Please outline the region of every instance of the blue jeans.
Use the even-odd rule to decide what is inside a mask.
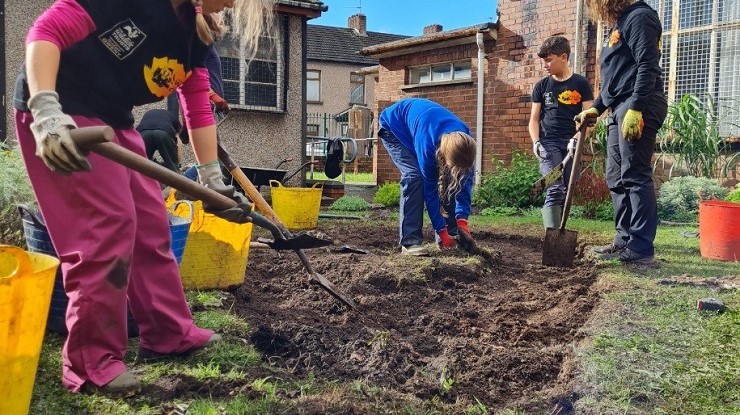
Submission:
[[[561,163],[567,154],[567,146],[569,139],[541,137],[540,142],[545,152],[544,159],[538,159],[540,172],[544,176]],[[562,177],[546,190],[544,206],[547,207],[560,206],[564,205],[568,182],[571,174],[572,164],[572,159],[564,168]]]
[[[393,133],[381,126],[378,134],[391,158],[401,173],[400,187],[401,193],[399,213],[399,226],[400,244],[405,247],[423,244],[422,230],[423,226],[423,216],[425,201],[423,187],[423,180],[419,164],[416,155],[401,143]],[[448,214],[447,223],[449,233],[453,236],[457,234],[457,228],[455,220],[455,204],[454,199],[443,205]],[[439,238],[435,235],[435,239],[439,242]]]
[[[654,255],[654,240],[657,228],[657,205],[653,179],[652,160],[657,133],[666,117],[667,111],[667,102],[662,92],[652,94],[649,104],[643,112],[644,126],[641,139],[634,141],[627,141],[622,138],[621,125],[628,108],[627,104],[623,103],[611,109],[613,113],[609,116],[606,167],[606,183],[610,190],[615,212],[615,227],[617,234],[613,242],[615,246],[625,246],[643,255]]]

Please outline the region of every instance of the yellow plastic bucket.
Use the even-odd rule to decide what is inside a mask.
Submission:
[[[322,183],[316,183],[310,188],[305,188],[285,187],[278,181],[270,180],[272,207],[275,213],[289,230],[298,230],[311,229],[317,227],[321,201],[322,191]]]
[[[0,414],[24,415],[28,413],[50,304],[56,271],[59,265],[59,260],[51,256],[38,253],[30,253],[14,246],[0,245]]]
[[[225,289],[239,285],[244,282],[248,258],[252,224],[238,224],[227,221],[204,211],[202,201],[194,201],[192,205],[192,219],[180,267],[181,278],[185,289]],[[172,206],[171,212],[178,216],[187,218],[191,214],[190,207],[184,203],[173,206],[176,202],[173,191],[167,201],[167,207]]]

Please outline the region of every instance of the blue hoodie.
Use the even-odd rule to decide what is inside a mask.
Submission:
[[[428,213],[435,231],[440,231],[445,228],[446,222],[440,212],[441,201],[438,190],[438,169],[436,159],[436,152],[440,144],[442,134],[454,132],[461,132],[470,135],[468,127],[450,111],[438,104],[429,100],[418,98],[410,98],[401,100],[387,108],[381,114],[379,120],[380,126],[392,132],[406,148],[416,155],[423,180],[423,187],[425,200]],[[464,179],[460,191],[455,198],[456,205],[455,218],[467,218],[470,213],[474,169],[470,169]]]

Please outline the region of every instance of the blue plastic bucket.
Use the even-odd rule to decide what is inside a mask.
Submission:
[[[181,217],[170,212],[168,212],[169,218],[170,230],[172,243],[171,248],[179,266],[181,263],[194,213],[193,204],[189,201],[178,201],[169,208],[173,211],[180,204],[186,204],[189,208],[189,214],[187,218]]]
[[[30,209],[24,206],[18,206],[22,220],[25,239],[28,251],[47,254],[56,257],[57,255],[43,220],[39,212]],[[64,290],[61,267],[59,267],[56,273],[47,323],[47,330],[54,332],[66,334],[67,332],[65,317],[68,304],[68,298]],[[183,201],[188,203],[191,209],[190,220],[169,214],[170,222],[170,231],[172,238],[172,248],[178,263],[181,261],[187,236],[192,218],[192,206],[191,202]],[[128,317],[128,331],[129,337],[138,337],[138,326],[129,310]]]

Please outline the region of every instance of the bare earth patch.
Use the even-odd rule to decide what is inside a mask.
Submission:
[[[396,397],[438,398],[447,403],[475,403],[476,398],[491,409],[512,406],[536,410],[554,410],[569,413],[569,401],[578,397],[569,387],[575,371],[572,347],[583,336],[580,330],[598,300],[595,267],[586,261],[572,270],[541,267],[541,241],[536,238],[481,232],[475,233],[480,246],[500,255],[492,261],[460,255],[441,255],[434,258],[405,257],[396,248],[397,228],[385,225],[373,226],[353,222],[339,225],[327,232],[335,241],[335,247],[345,245],[366,250],[368,254],[336,252],[330,248],[307,251],[313,266],[359,305],[357,311],[348,310],[319,288],[311,286],[295,253],[254,249],[250,254],[246,283],[234,290],[233,310],[251,324],[250,340],[270,364],[302,378],[311,373],[319,380],[345,382],[358,380],[393,391]],[[353,403],[345,402],[346,413],[353,413]],[[177,379],[179,389],[189,389],[182,384],[186,379]]]

